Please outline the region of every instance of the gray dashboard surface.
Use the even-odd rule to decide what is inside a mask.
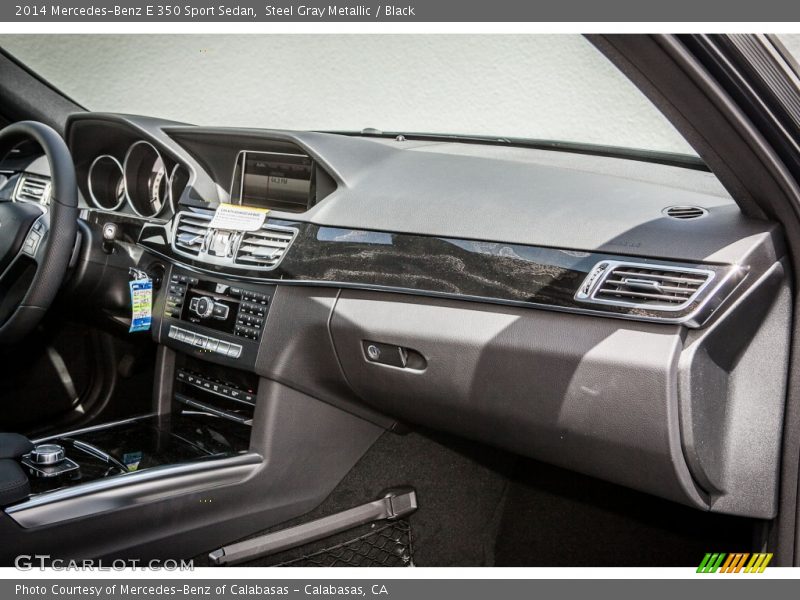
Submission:
[[[220,141],[246,149],[249,140],[269,138],[294,141],[324,165],[338,183],[338,189],[303,215],[285,215],[324,226],[481,240],[692,261],[735,262],[739,256],[728,247],[747,238],[776,232],[772,223],[745,218],[713,176],[707,172],[630,160],[510,147],[447,142],[391,141],[323,133],[177,127],[168,129],[168,133]],[[663,209],[676,205],[692,205],[708,209],[707,216],[694,220],[678,220],[664,216]]]

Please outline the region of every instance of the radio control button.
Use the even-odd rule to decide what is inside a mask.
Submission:
[[[212,309],[212,313],[214,317],[222,320],[227,319],[229,312],[229,308],[226,304],[215,303]]]

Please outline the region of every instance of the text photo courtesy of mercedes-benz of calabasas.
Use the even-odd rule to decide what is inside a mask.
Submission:
[[[772,565],[791,565],[795,560],[798,427],[790,377],[794,255],[800,236],[790,202],[791,147],[769,123],[786,117],[753,66],[774,60],[773,79],[795,77],[794,36],[296,36],[0,35],[0,398],[0,564],[12,567],[20,556],[78,559],[193,560],[195,565],[292,566],[698,566],[708,552],[769,553]],[[763,140],[762,156],[747,135]]]

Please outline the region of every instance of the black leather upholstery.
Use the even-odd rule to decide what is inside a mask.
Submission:
[[[34,446],[27,438],[19,434],[13,433],[0,433],[0,459],[13,459],[18,458],[30,452]]]
[[[11,459],[0,459],[0,506],[6,506],[25,499],[30,495],[30,484],[27,476],[17,462]]]

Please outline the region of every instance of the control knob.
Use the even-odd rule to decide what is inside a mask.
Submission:
[[[65,457],[65,453],[63,447],[57,444],[39,444],[30,452],[30,458],[32,462],[38,465],[54,465],[60,463]]]
[[[196,305],[194,302],[190,307],[196,314],[202,318],[207,318],[213,315],[214,307],[215,304],[213,300],[209,298],[205,297],[201,297],[197,299]]]

